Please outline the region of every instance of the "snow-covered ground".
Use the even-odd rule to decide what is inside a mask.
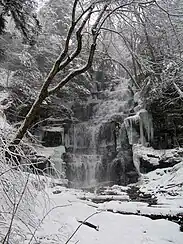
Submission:
[[[78,190],[67,189],[63,187],[56,187],[56,189],[49,187],[46,191],[49,197],[49,202],[42,198],[42,195],[39,196],[39,200],[40,204],[37,210],[39,214],[38,218],[41,219],[44,214],[52,209],[48,216],[43,221],[37,231],[35,236],[37,240],[37,243],[44,244],[50,243],[61,244],[71,243],[90,244],[109,244],[113,243],[118,244],[154,244],[152,243],[160,244],[173,243],[178,244],[182,244],[183,238],[183,233],[179,231],[179,225],[166,220],[151,220],[150,218],[139,216],[118,214],[114,212],[110,212],[104,211],[104,206],[99,204],[100,208],[96,208],[96,204],[90,204],[77,198],[81,194]],[[87,221],[99,227],[99,231],[85,225],[81,225],[77,220],[84,221],[88,216],[92,216]],[[74,236],[67,242],[79,225],[80,227]],[[52,194],[57,189],[58,194]],[[137,204],[133,204],[136,209]],[[127,206],[130,203],[126,203]],[[32,242],[36,244],[36,241]]]
[[[164,169],[158,169],[149,173],[142,175],[138,185],[142,193],[152,194],[157,197],[157,205],[148,207],[148,203],[136,202],[130,202],[127,193],[129,187],[115,186],[106,189],[101,196],[94,193],[86,193],[79,190],[69,189],[59,186],[45,188],[49,200],[45,201],[45,197],[39,194],[38,198],[40,203],[36,210],[38,214],[38,224],[43,215],[52,210],[44,219],[35,234],[38,243],[43,244],[51,243],[60,244],[72,243],[89,244],[109,244],[113,243],[118,244],[164,244],[168,243],[183,244],[183,232],[180,232],[180,226],[173,222],[163,219],[153,220],[150,218],[139,215],[151,215],[149,214],[168,216],[183,215],[183,161],[172,167]],[[99,231],[86,225],[81,225],[78,221],[85,221],[89,216],[88,222],[99,227]],[[96,198],[112,200],[107,202],[99,203],[94,203],[88,199],[96,199]],[[79,226],[79,229],[75,232]]]
[[[130,202],[126,194],[128,187],[115,186],[107,189],[105,192],[109,197],[112,191],[116,197],[115,201],[106,202],[97,204],[87,200],[80,200],[84,196],[87,198],[97,196],[96,193],[86,193],[82,191],[74,189],[69,189],[61,185],[62,181],[40,176],[38,182],[41,187],[37,187],[34,183],[36,180],[34,175],[29,175],[30,184],[35,186],[37,190],[34,195],[34,200],[31,204],[37,203],[36,207],[33,211],[25,225],[18,220],[15,216],[14,223],[17,231],[19,226],[21,233],[21,239],[14,234],[14,240],[10,244],[65,244],[69,243],[92,244],[109,244],[113,243],[118,244],[167,244],[171,243],[176,244],[182,244],[183,238],[183,232],[180,232],[178,224],[163,219],[153,220],[147,217],[132,215],[135,213],[139,213],[139,211],[143,214],[150,213],[161,214],[172,214],[181,213],[181,206],[157,207],[149,207],[147,203]],[[97,227],[98,231],[84,224],[82,226],[79,221],[86,221]],[[172,168],[173,173],[179,175],[179,171],[182,167]],[[129,213],[128,215],[116,213],[119,212]],[[123,197],[123,201],[118,200]],[[17,216],[21,216],[19,211]],[[2,228],[0,232],[2,235]],[[15,174],[18,176],[18,172]]]
[[[61,179],[50,178],[45,176],[38,176],[11,169],[6,164],[0,163],[0,175],[1,179],[0,184],[0,239],[2,241],[11,223],[14,207],[18,206],[18,210],[14,213],[13,226],[10,230],[12,238],[9,241],[10,244],[74,244],[109,244],[113,243],[118,244],[179,244],[183,244],[183,232],[180,232],[180,226],[173,222],[163,219],[152,220],[149,215],[164,215],[162,217],[179,215],[182,219],[183,213],[183,161],[171,167],[164,169],[157,169],[146,174],[142,174],[139,183],[135,185],[142,193],[151,194],[158,198],[157,205],[148,206],[150,204],[143,202],[131,202],[128,193],[131,186],[116,186],[104,188],[101,192],[99,188],[93,193],[89,193],[79,190],[73,189],[69,189],[63,186],[66,182]],[[81,224],[82,221],[86,221],[94,226],[89,226],[85,223]],[[97,200],[95,203],[90,199]],[[3,150],[0,155],[3,157]]]
[[[158,204],[168,205],[170,207],[176,207],[183,208],[183,162],[181,162],[175,165],[175,166],[163,169],[157,169],[142,176],[140,184],[140,190],[143,192],[152,194],[156,195],[156,196],[158,200]]]

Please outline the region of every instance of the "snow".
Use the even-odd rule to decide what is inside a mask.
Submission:
[[[112,187],[107,187],[105,190],[104,188],[104,192],[103,190],[104,194],[108,194],[119,195],[124,195],[128,194],[126,193],[129,188],[128,186],[113,185]]]
[[[68,243],[93,244],[97,243],[100,244],[109,244],[113,243],[118,244],[124,243],[125,244],[136,244],[149,243],[164,244],[169,243],[182,244],[183,234],[179,231],[179,227],[177,224],[164,220],[152,220],[146,217],[129,215],[124,215],[108,212],[103,209],[96,209],[95,207],[89,206],[83,201],[80,201],[76,196],[81,193],[75,190],[59,187],[61,194],[53,194],[51,189],[47,189],[47,193],[50,198],[49,203],[46,203],[46,211],[53,209],[49,216],[46,217],[35,235],[39,244],[54,243],[67,243],[68,238],[69,238],[79,225],[78,220],[84,221],[87,217],[93,214],[87,221],[99,227],[99,232],[85,225],[81,226],[73,237]],[[40,198],[41,208],[38,207],[39,217],[40,219],[45,210],[45,201]],[[146,205],[138,202],[138,207],[142,208]],[[135,203],[131,203],[131,207],[135,209],[137,206]]]
[[[19,243],[23,243],[22,240],[25,230],[25,226],[33,226],[35,218],[34,216],[35,212],[34,209],[36,202],[36,195],[37,191],[33,185],[29,180],[29,175],[24,174],[17,167],[17,170],[10,170],[10,168],[7,164],[0,162],[0,241],[2,244],[2,238],[7,232],[12,220],[13,225],[11,229],[11,235],[9,243],[17,244]],[[0,152],[1,159],[3,159],[3,149]]]
[[[92,197],[93,196],[87,197],[86,194],[83,198],[87,200],[88,199],[89,201],[89,199],[97,201],[107,200],[107,201],[111,200],[109,201],[113,200],[128,201],[129,201],[129,196],[126,194],[122,194],[124,195],[116,195],[118,196],[112,195],[113,196],[109,195],[99,195]],[[82,200],[82,197],[81,198]]]
[[[64,177],[64,173],[65,164],[61,158],[63,153],[65,153],[65,147],[61,145],[61,146],[54,147],[50,147],[36,146],[35,148],[39,156],[43,156],[49,159],[52,164],[52,166],[53,170],[57,177]]]
[[[64,128],[63,127],[55,126],[45,126],[41,128],[43,129],[43,130],[51,132],[59,132],[57,133],[61,132],[64,132]]]
[[[154,149],[151,147],[146,147],[140,144],[133,144],[132,148],[133,150],[133,161],[134,165],[137,170],[140,176],[141,175],[140,168],[140,159],[142,159],[152,165],[155,166],[159,165],[161,160],[162,160],[168,164],[172,165],[170,164],[173,162],[177,163],[182,161],[183,160],[182,156],[183,154],[183,150],[182,148],[178,148],[162,150],[158,150]],[[151,173],[154,174],[154,171]],[[158,171],[159,170],[155,171],[158,172]],[[159,173],[161,171],[160,169]]]
[[[164,169],[157,169],[144,175],[141,175],[140,189],[142,192],[151,193],[157,196],[159,205],[160,204],[168,204],[172,206],[177,206],[182,208],[183,206],[183,162],[181,162],[175,165],[175,166]]]
[[[97,196],[98,189],[93,193],[89,193],[76,189],[69,189],[63,186],[66,184],[65,179],[54,179],[54,177],[36,176],[34,174],[24,173],[17,171],[8,171],[8,174],[3,174],[2,180],[9,182],[12,197],[14,188],[21,192],[27,177],[29,180],[29,185],[28,190],[31,189],[31,194],[27,191],[19,210],[14,220],[13,235],[12,233],[13,240],[12,244],[73,244],[77,243],[82,244],[109,244],[113,243],[118,244],[167,244],[171,243],[176,244],[182,244],[183,235],[178,224],[169,221],[165,219],[152,220],[149,215],[174,216],[178,214],[182,215],[183,211],[183,161],[174,166],[164,169],[158,169],[147,174],[141,174],[141,178],[138,184],[141,192],[150,193],[158,198],[158,205],[150,206],[146,203],[142,202],[129,202],[128,191],[131,186],[121,186],[115,185],[111,187],[107,187]],[[61,153],[64,152],[64,147],[37,149],[43,156],[52,157],[57,150],[56,156],[60,157]],[[3,188],[3,183],[1,189],[1,203],[0,208],[1,212],[11,211],[11,205],[6,205],[7,200]],[[0,238],[6,232],[11,216],[3,214],[6,218],[1,220],[2,223],[6,223],[6,227],[0,224]],[[80,221],[86,221],[99,228],[97,230],[79,222]],[[94,203],[90,200],[99,197],[104,203]],[[7,166],[1,163],[2,172],[6,171]],[[169,154],[175,156],[179,151],[169,151]],[[25,226],[18,218],[20,217],[26,224]],[[163,157],[163,153],[160,153],[160,157]]]
[[[8,87],[11,83],[12,85],[13,77],[13,76],[15,72],[13,71],[2,68],[0,68],[0,75],[1,73],[0,80],[0,86],[3,87]],[[12,25],[12,21],[9,19],[7,22],[8,26],[7,27],[11,26]],[[0,93],[0,100],[3,101],[1,100],[2,94],[2,90]],[[5,91],[4,93],[6,93]]]
[[[149,244],[166,244],[171,243],[178,244],[182,244],[183,237],[183,233],[179,231],[179,225],[167,220],[153,220],[147,217],[133,215],[133,213],[152,214],[173,214],[180,213],[182,209],[177,206],[168,206],[161,208],[154,206],[148,207],[148,203],[134,202],[123,202],[119,200],[107,202],[99,204],[93,203],[90,201],[79,200],[83,196],[98,196],[94,193],[87,193],[83,191],[75,189],[69,189],[63,186],[64,181],[44,176],[37,176],[26,173],[25,176],[29,176],[31,186],[37,185],[33,183],[39,182],[39,186],[34,191],[34,202],[37,203],[32,205],[33,212],[29,221],[30,227],[28,228],[15,218],[14,224],[20,228],[22,235],[25,239],[19,238],[17,234],[16,240],[13,244],[17,243],[24,244],[64,244],[68,243],[93,244],[109,244],[113,243],[118,244]],[[111,191],[117,194],[119,193],[119,197],[125,195],[129,187],[114,186],[105,190],[104,193],[107,194]],[[78,223],[78,221],[86,221],[98,227],[98,231],[86,225]],[[175,173],[182,169],[181,164],[171,171]],[[119,212],[129,213],[129,215],[116,213]],[[73,234],[78,227],[77,233]],[[31,236],[34,232],[34,238]],[[102,197],[109,197],[107,195]],[[32,203],[31,201],[28,206]]]
[[[53,209],[40,225],[36,233],[37,242],[41,244],[54,243],[64,244],[68,243],[93,244],[109,244],[113,243],[118,244],[154,244],[166,244],[171,243],[178,244],[182,244],[183,237],[183,233],[179,231],[180,225],[164,219],[153,220],[147,217],[151,215],[171,216],[182,215],[183,211],[183,161],[172,167],[164,169],[158,169],[147,174],[142,175],[138,185],[141,192],[154,194],[158,199],[158,204],[150,207],[148,203],[138,202],[129,202],[127,192],[130,186],[125,187],[116,185],[112,187],[107,187],[103,192],[104,195],[97,195],[96,193],[89,193],[79,190],[69,189],[59,186],[52,187],[48,186],[45,191],[49,201],[46,201],[41,193],[38,197],[39,204],[36,209],[37,213],[38,221],[48,212]],[[98,231],[86,225],[82,225],[77,221],[85,221],[89,216],[88,222],[100,228]],[[111,196],[110,201],[96,204],[90,200],[98,197],[104,200]],[[167,155],[173,155],[177,154],[177,150],[169,151]],[[77,231],[69,241],[69,239],[78,227]],[[163,157],[163,150],[158,156]],[[125,201],[119,199],[123,196]],[[145,217],[140,215],[147,215]],[[148,151],[149,154],[153,153]],[[148,150],[153,150],[149,148]],[[88,200],[83,200],[84,198]]]
[[[49,1],[47,0],[37,0],[36,2],[38,3],[37,12]]]
[[[104,210],[110,210],[114,212],[131,213],[140,213],[144,215],[156,215],[167,216],[165,215],[174,216],[181,213],[181,211],[179,207],[169,208],[149,207],[147,203],[137,202],[123,202],[117,201],[119,202],[114,201],[110,201],[103,204],[99,207],[99,209]]]
[[[12,130],[13,132],[13,128],[7,121],[6,116],[4,112],[4,109],[8,108],[9,104],[10,106],[11,100],[9,96],[9,93],[7,91],[3,90],[1,91],[0,92],[0,137],[4,139],[8,139],[11,135]],[[3,102],[6,101],[5,105],[3,105]]]

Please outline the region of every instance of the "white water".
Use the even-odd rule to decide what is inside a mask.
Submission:
[[[131,93],[128,89],[128,81],[126,80],[121,80],[121,82],[116,86],[114,91],[110,91],[108,90],[105,92],[106,98],[107,96],[106,100],[103,101],[103,100],[98,104],[98,108],[94,118],[92,119],[96,122],[94,123],[102,123],[109,120],[110,119],[114,116],[118,115],[122,115],[124,111],[128,109],[129,107],[128,102],[130,98],[131,100]]]
[[[70,133],[70,137],[69,138],[71,139],[66,146],[73,146],[72,163],[71,161],[70,167],[71,165],[71,171],[75,174],[71,177],[73,178],[72,185],[77,187],[78,186],[86,187],[90,185],[96,185],[96,176],[95,178],[96,168],[99,163],[100,163],[101,159],[101,155],[97,155],[97,126],[90,125],[90,123],[88,122],[82,122],[84,123],[79,123],[74,125]]]

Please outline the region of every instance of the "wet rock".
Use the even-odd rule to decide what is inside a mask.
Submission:
[[[41,142],[42,140],[42,145],[46,147],[56,147],[62,145],[64,145],[64,128],[62,127],[56,127],[44,126],[46,127],[42,127],[42,135]]]
[[[89,154],[93,148],[94,146],[91,144],[94,143],[95,138],[94,137],[94,132],[95,132],[92,127],[89,127],[87,123],[83,122],[83,123],[72,124],[71,128],[69,129],[67,134],[65,136],[65,144],[66,148],[69,153],[82,153]]]
[[[156,149],[171,149],[177,147],[183,147],[183,117],[182,100],[180,99],[170,98],[164,99],[167,97],[165,96],[164,98],[160,98],[155,100],[150,104],[148,108],[151,112],[153,117],[154,129],[154,139],[153,144],[152,146]],[[175,93],[173,92],[171,92],[166,94],[171,95]],[[172,102],[167,103],[168,99]]]
[[[148,203],[149,206],[154,205],[158,204],[157,203],[157,199],[153,194],[141,192],[139,188],[140,187],[134,186],[130,186],[127,191],[128,195],[129,196],[131,201],[144,202]]]
[[[51,163],[49,159],[50,158],[43,157],[45,156],[34,154],[36,155],[31,156],[30,159],[31,163],[29,167],[34,174],[40,174],[42,175],[46,173],[50,173],[51,171]]]
[[[80,103],[76,103],[72,106],[72,110],[74,114],[74,118],[75,117],[80,121],[87,121],[92,118],[95,111],[95,106],[99,103],[96,101],[91,102],[87,103],[87,102],[82,104]]]

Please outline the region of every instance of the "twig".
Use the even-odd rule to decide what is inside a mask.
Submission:
[[[69,242],[72,238],[77,232],[82,225],[89,219],[95,215],[101,213],[101,210],[100,212],[96,212],[92,214],[83,221],[76,229],[69,238],[66,242],[65,244],[68,244]]]
[[[42,223],[47,216],[54,210],[58,208],[67,207],[68,206],[72,206],[72,204],[67,204],[63,205],[54,207],[47,212],[43,217],[36,228],[35,229],[31,238],[28,244],[30,244],[32,241],[34,237],[35,239],[35,234]]]
[[[17,202],[16,206],[14,202],[12,217],[10,223],[9,228],[6,235],[5,236],[5,237],[2,244],[5,244],[6,239],[8,244],[9,240],[10,234],[12,228],[13,222],[14,219],[19,206],[24,195],[25,191],[26,190],[29,179],[29,175],[27,179],[27,180],[24,186],[23,190],[19,199],[18,204]]]

